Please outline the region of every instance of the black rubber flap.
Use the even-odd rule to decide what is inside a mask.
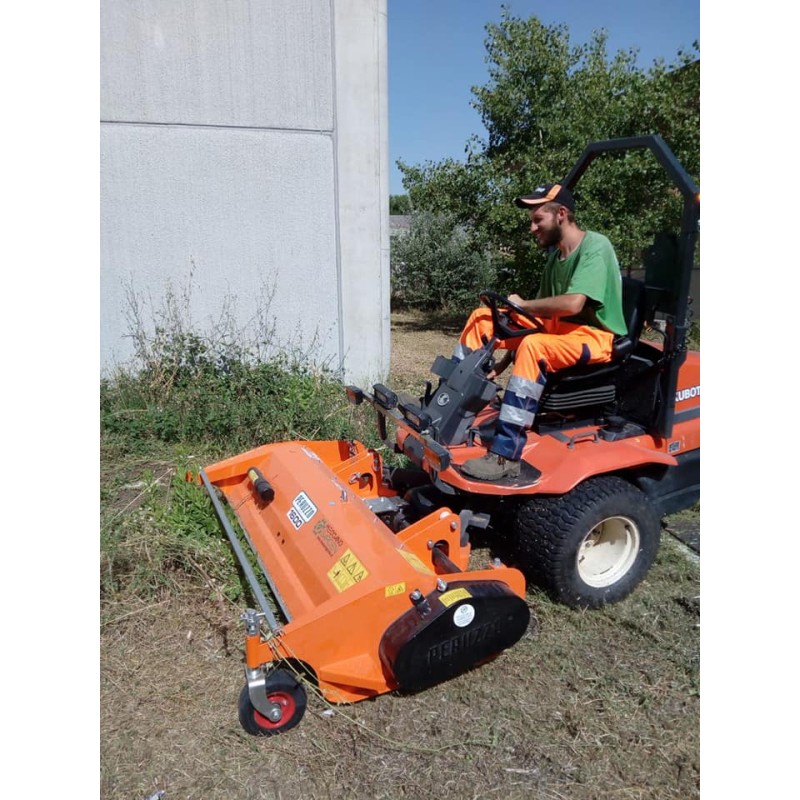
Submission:
[[[428,614],[420,614],[423,605],[411,609],[390,625],[381,639],[379,651],[382,664],[394,677],[402,689],[412,691],[423,689],[462,673],[516,643],[526,631],[530,620],[530,612],[525,602],[500,581],[453,582],[444,593],[436,591],[427,596]]]

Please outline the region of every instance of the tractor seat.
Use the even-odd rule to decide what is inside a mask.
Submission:
[[[648,293],[644,282],[627,276],[622,276],[622,297],[623,315],[626,322],[628,334],[614,338],[611,361],[593,365],[579,365],[563,369],[548,376],[546,387],[539,404],[539,411],[554,411],[561,412],[572,408],[603,405],[614,401],[616,394],[616,376],[621,366],[634,351],[651,310],[648,306]]]
[[[648,317],[647,298],[646,286],[644,282],[627,276],[622,276],[622,299],[623,313],[628,333],[622,336],[615,337],[612,348],[611,364],[615,364],[621,361],[631,354],[635,348]]]

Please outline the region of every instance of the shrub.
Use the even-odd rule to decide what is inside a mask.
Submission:
[[[495,269],[492,259],[479,247],[469,228],[456,223],[454,217],[424,212],[412,215],[410,230],[393,238],[391,245],[392,302],[395,307],[406,307],[441,311],[445,313],[463,313],[475,307],[478,294],[482,289],[494,287]]]
[[[160,440],[164,442],[223,442],[226,449],[243,448],[289,438],[343,438],[351,434],[345,394],[333,370],[313,360],[315,341],[306,351],[290,344],[280,348],[274,341],[272,329],[238,330],[228,312],[208,332],[200,333],[191,328],[186,310],[178,304],[173,293],[167,292],[163,307],[156,312],[154,326],[145,325],[136,298],[129,295],[131,336],[136,348],[131,361],[100,382],[101,431],[125,438],[132,447],[139,440]]]

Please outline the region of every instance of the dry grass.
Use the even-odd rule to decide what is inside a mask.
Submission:
[[[160,788],[166,790],[165,800],[381,798],[486,798],[560,800],[683,800],[699,796],[699,566],[676,540],[665,533],[657,562],[644,584],[625,602],[598,612],[574,612],[533,593],[527,599],[539,623],[516,646],[485,666],[417,695],[390,694],[322,714],[329,708],[318,696],[311,696],[306,716],[297,728],[283,736],[261,739],[248,736],[237,723],[236,702],[243,680],[243,633],[238,618],[242,605],[213,598],[202,577],[178,589],[165,589],[150,600],[121,596],[103,603],[101,637],[101,796],[107,800],[142,800]],[[413,392],[423,385],[433,356],[452,351],[454,328],[419,328],[413,315],[394,315],[392,385]],[[131,502],[138,464],[123,481],[115,464],[104,464],[104,476],[116,475],[115,489],[106,488],[105,505],[121,509]],[[483,564],[490,555],[488,548],[476,548],[472,558]]]

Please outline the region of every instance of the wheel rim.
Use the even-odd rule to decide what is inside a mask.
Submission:
[[[584,539],[579,548],[577,558],[578,573],[583,581],[590,586],[597,588],[607,587],[619,581],[631,568],[639,553],[641,538],[638,526],[629,517],[615,516],[603,520],[594,527]]]
[[[273,721],[260,713],[257,709],[253,708],[254,718],[258,725],[264,728],[271,729],[282,727],[283,724],[294,715],[296,708],[296,703],[294,698],[289,694],[282,692],[275,692],[268,695],[269,702],[278,704],[281,708],[281,716],[277,721]]]

